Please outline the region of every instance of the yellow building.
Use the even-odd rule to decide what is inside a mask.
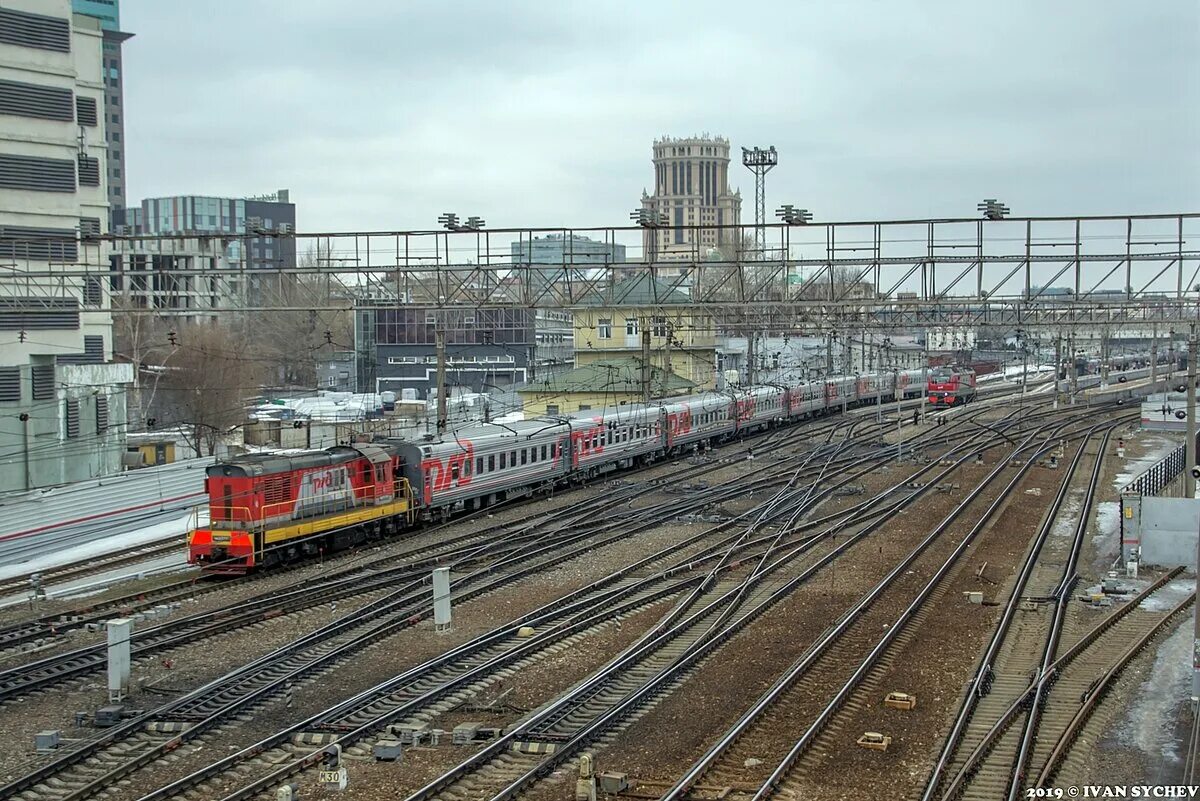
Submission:
[[[611,287],[582,300],[585,307],[574,312],[575,363],[577,367],[618,359],[641,359],[645,345],[643,336],[649,331],[650,361],[653,367],[678,376],[701,390],[716,388],[716,363],[715,325],[710,314],[692,309],[687,291],[653,279],[647,272],[619,281]]]
[[[564,415],[580,411],[611,409],[622,405],[642,402],[646,394],[646,381],[649,380],[649,394],[653,399],[688,394],[698,391],[694,384],[676,374],[665,374],[658,367],[652,367],[648,375],[643,374],[640,354],[637,358],[597,360],[564,373],[537,379],[515,387],[522,401],[522,409],[527,419],[535,417]]]

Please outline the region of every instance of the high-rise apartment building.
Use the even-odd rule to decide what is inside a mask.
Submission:
[[[124,209],[119,232],[134,235],[179,235],[216,237],[229,234],[232,239],[226,256],[232,262],[241,262],[243,241],[248,250],[248,267],[256,269],[296,267],[296,243],[291,234],[295,233],[296,211],[288,190],[282,189],[268,195],[245,198],[227,198],[204,196],[176,196],[144,199],[138,207]],[[258,228],[273,233],[255,232]]]
[[[110,228],[115,228],[116,212],[126,205],[127,169],[125,146],[122,44],[134,35],[120,30],[120,0],[71,0],[74,13],[93,17],[99,20],[102,33],[102,72],[104,88],[104,113],[108,156],[107,175],[107,195],[112,211],[110,215]]]
[[[13,445],[0,455],[0,491],[37,488],[120,471],[124,450],[126,391],[133,375],[131,365],[112,363],[112,320],[104,280],[108,244],[91,238],[104,232],[108,225],[106,120],[103,114],[102,28],[96,17],[73,15],[70,0],[6,0],[0,10],[0,384],[0,437]],[[79,277],[84,264],[96,274]]]
[[[709,258],[715,249],[724,258],[732,258],[738,249],[737,229],[730,227],[740,224],[741,204],[740,192],[730,190],[728,180],[730,145],[728,139],[704,135],[699,137],[658,139],[653,142],[654,193],[643,191],[642,208],[666,220],[665,227],[647,228],[643,236],[644,252],[650,261],[694,261]]]

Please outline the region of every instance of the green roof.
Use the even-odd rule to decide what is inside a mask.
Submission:
[[[596,361],[556,375],[540,377],[512,388],[519,392],[560,393],[604,393],[641,395],[642,391],[642,361],[636,358]],[[652,366],[650,378],[652,392],[657,395],[671,395],[687,393],[695,388],[694,383],[672,372],[666,376],[666,384],[664,389],[664,371],[660,368]]]
[[[583,305],[605,307],[648,306],[689,303],[691,299],[688,290],[654,278],[647,271],[621,280],[602,290],[589,293],[580,300]]]

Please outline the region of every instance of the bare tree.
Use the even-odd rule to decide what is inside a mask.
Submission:
[[[173,350],[170,341],[170,324],[159,317],[148,313],[142,308],[136,307],[129,295],[113,295],[111,307],[113,322],[113,347],[115,359],[133,364],[134,379],[128,413],[130,430],[139,428],[153,406],[161,372],[155,369],[170,360]]]
[[[247,404],[258,392],[269,365],[240,339],[229,325],[213,323],[190,326],[177,334],[177,342],[169,364],[160,368],[161,378],[158,389],[164,416],[163,426],[180,426],[198,456],[206,449],[209,456],[214,454],[217,444],[247,421]]]
[[[259,276],[259,293],[267,310],[247,315],[244,321],[247,340],[253,342],[265,363],[273,368],[272,380],[293,386],[316,387],[316,361],[320,355],[327,355],[334,350],[353,349],[353,319],[350,296],[339,280],[328,274],[284,274]],[[298,258],[300,268],[313,269],[321,264],[318,252],[312,249]],[[332,311],[329,307],[344,304],[345,308]]]

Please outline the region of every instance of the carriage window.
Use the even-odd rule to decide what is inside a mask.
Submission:
[[[557,443],[552,443],[550,446],[550,455],[551,459],[555,459],[557,456]]]
[[[547,446],[543,445],[541,447],[541,458],[544,462],[547,458]]]
[[[482,474],[483,470],[483,457],[477,457],[476,462],[475,474]]]
[[[509,457],[510,465],[514,467],[517,466],[517,451],[510,451]]]
[[[502,470],[506,468],[506,458],[507,454],[501,452],[500,456],[499,465]]]
[[[530,458],[529,458],[531,463],[537,463],[538,459],[537,447],[536,446],[529,449]]]
[[[520,464],[523,465],[527,464],[528,457],[528,453],[527,449],[522,449],[520,452]]]
[[[488,458],[488,464],[487,468],[489,472],[496,470],[495,461],[495,456],[491,454]]]

